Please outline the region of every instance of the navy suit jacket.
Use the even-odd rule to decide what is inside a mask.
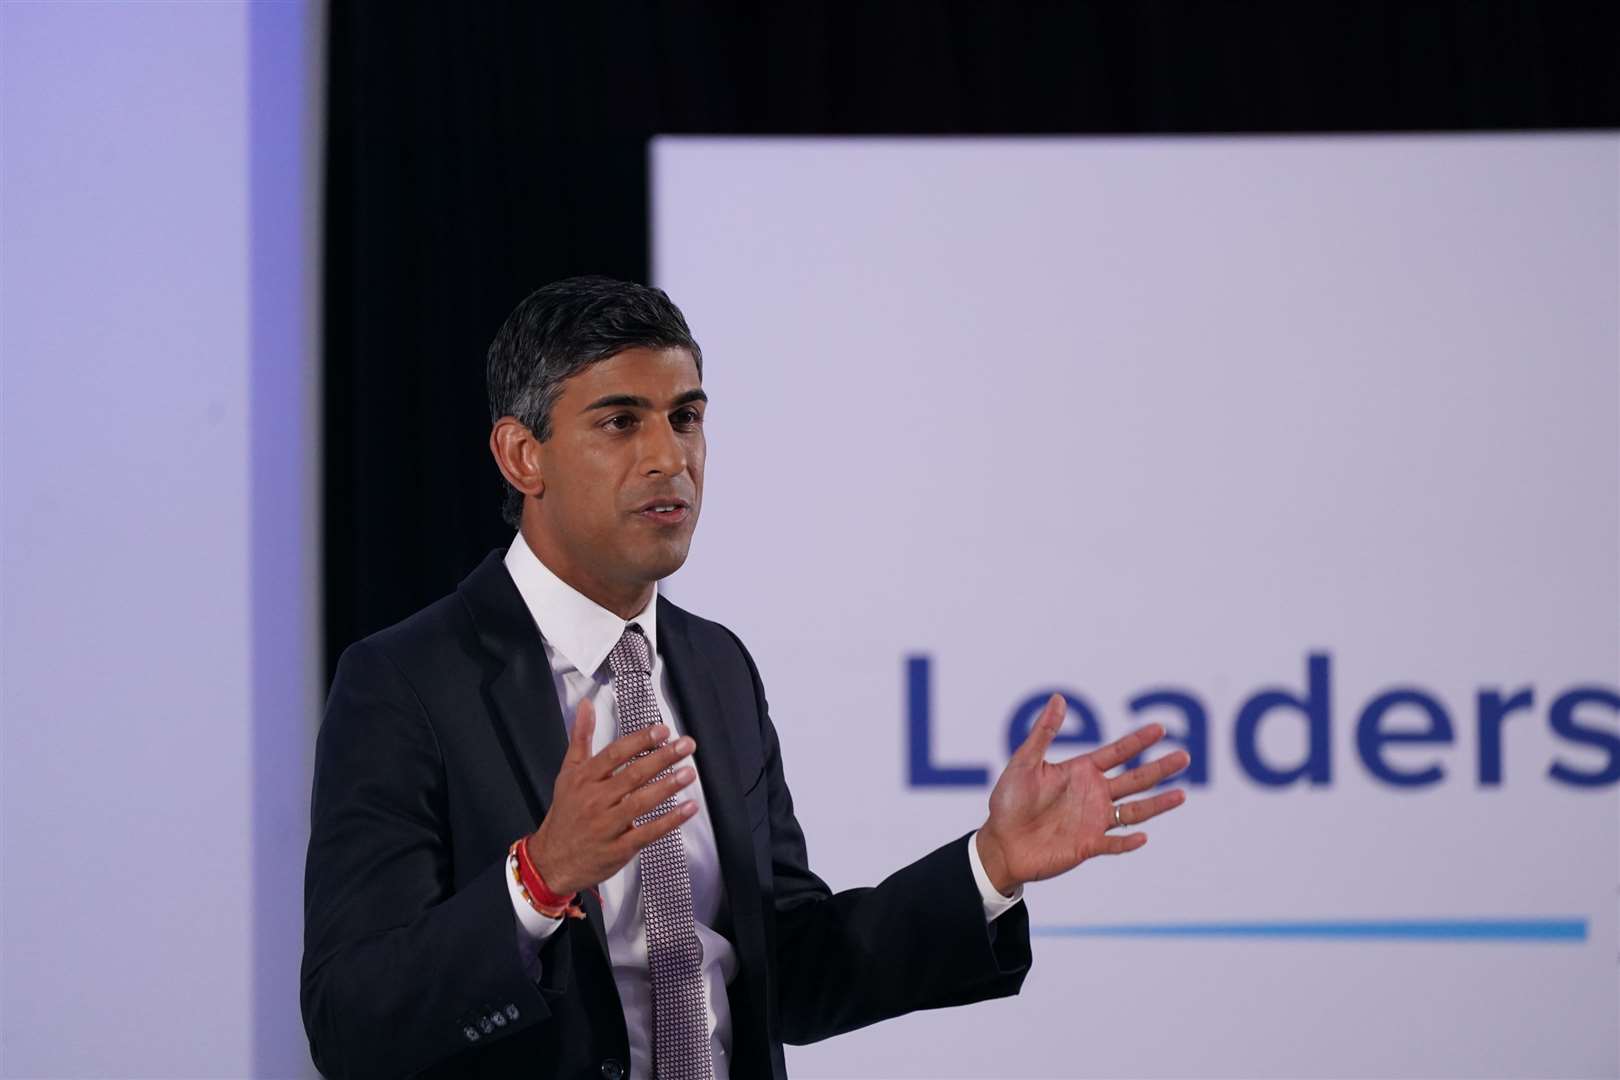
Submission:
[[[349,647],[340,658],[317,743],[305,896],[302,1010],[315,1064],[330,1078],[413,1075],[617,1079],[628,1071],[628,1043],[597,904],[585,894],[586,920],[569,920],[544,943],[538,984],[520,969],[516,920],[503,876],[507,848],[544,818],[566,747],[566,731],[541,637],[496,550],[450,595],[404,621]],[[681,718],[698,745],[696,759],[715,832],[729,919],[718,928],[734,945],[739,966],[728,991],[733,1023],[732,1077],[786,1077],[781,1044],[814,1041],[903,1013],[1015,994],[1030,966],[1027,914],[1021,904],[987,926],[963,836],[869,887],[834,893],[810,870],[758,672],[741,642],[725,628],[658,599],[659,643]]]

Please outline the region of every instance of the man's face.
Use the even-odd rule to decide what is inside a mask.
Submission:
[[[551,435],[538,449],[543,487],[537,506],[545,544],[560,576],[610,596],[633,592],[671,574],[684,563],[700,509],[706,448],[703,422],[706,403],[695,361],[686,349],[631,348],[595,364],[566,380],[551,413]]]

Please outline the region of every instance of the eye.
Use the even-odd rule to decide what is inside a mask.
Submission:
[[[688,407],[678,410],[673,417],[673,422],[679,427],[689,427],[701,425],[703,418],[703,413],[695,408]]]
[[[614,414],[604,420],[601,426],[613,431],[620,431],[627,430],[634,422],[634,418],[629,414]]]

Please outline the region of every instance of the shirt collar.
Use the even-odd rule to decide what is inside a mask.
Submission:
[[[519,531],[508,549],[504,562],[543,638],[579,672],[591,676],[600,668],[631,622],[637,623],[645,634],[653,657],[657,654],[656,620],[657,590],[644,609],[629,620],[624,620],[585,596],[563,581],[535,555]]]

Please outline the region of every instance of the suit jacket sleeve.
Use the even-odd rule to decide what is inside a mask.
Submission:
[[[567,963],[543,965],[542,986],[524,976],[516,943],[516,919],[503,878],[505,861],[493,863],[453,890],[443,765],[433,728],[404,675],[378,648],[363,642],[348,649],[340,660],[317,742],[305,891],[305,944],[301,982],[303,1015],[315,1063],[329,1077],[397,1076],[420,1071],[475,1043],[487,1045],[548,1017],[547,1001],[567,979]]]
[[[769,794],[772,866],[776,931],[775,970],[782,1038],[795,1045],[815,1041],[915,1010],[950,1006],[1016,994],[1029,970],[1031,958],[1027,908],[1021,903],[988,924],[967,853],[968,833],[888,876],[878,886],[833,892],[809,867],[806,845],[783,774],[780,748],[757,669],[744,648],[757,702]]]

